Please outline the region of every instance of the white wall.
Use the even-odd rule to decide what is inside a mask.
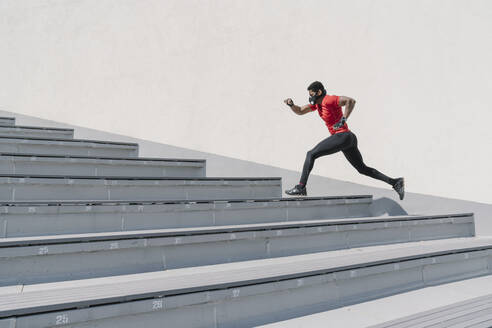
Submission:
[[[358,101],[348,124],[357,135],[366,163],[391,176],[405,176],[408,191],[492,203],[492,180],[489,169],[492,158],[492,102],[489,95],[492,90],[492,1],[380,0],[376,1],[276,0],[209,1],[173,0],[0,0],[0,109],[26,114],[290,169],[300,170],[307,150],[329,134],[316,113],[300,117],[292,113],[281,101],[290,96],[299,104],[307,103],[307,85],[314,80],[322,80],[330,94],[351,96]],[[376,186],[384,184],[359,174],[338,154],[316,162],[314,174]]]

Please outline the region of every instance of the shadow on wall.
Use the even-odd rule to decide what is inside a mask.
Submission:
[[[372,216],[382,216],[386,215],[391,216],[404,215],[408,215],[407,211],[397,202],[395,200],[385,197],[381,197],[383,198],[373,199],[372,203],[369,208],[370,212]]]

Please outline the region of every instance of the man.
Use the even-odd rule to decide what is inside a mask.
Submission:
[[[359,173],[385,182],[391,185],[398,194],[401,201],[404,197],[404,181],[403,177],[394,179],[387,176],[375,169],[365,165],[360,152],[357,146],[357,139],[355,134],[349,130],[346,120],[348,119],[354,107],[356,101],[349,97],[331,95],[327,95],[324,87],[321,82],[315,81],[308,86],[309,98],[310,104],[301,107],[294,104],[290,97],[284,101],[292,110],[295,114],[302,115],[317,110],[320,116],[325,122],[331,135],[322,141],[311,150],[307,152],[300,181],[296,186],[284,192],[289,195],[307,195],[306,186],[309,175],[313,167],[315,160],[320,157],[342,151],[345,156],[352,166],[356,168]],[[341,107],[345,106],[345,112],[343,115]]]

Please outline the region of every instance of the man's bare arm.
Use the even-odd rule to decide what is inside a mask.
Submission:
[[[291,98],[289,98],[283,101],[292,109],[292,111],[298,115],[303,115],[308,113],[312,111],[310,105],[299,106],[294,104]]]
[[[342,96],[340,96],[339,99],[339,106],[343,107],[345,105],[344,116],[347,120],[353,110],[356,102],[353,98]]]
[[[294,105],[290,107],[295,113],[299,115],[303,115],[308,113],[312,111],[310,105],[305,105],[301,107],[301,106]]]

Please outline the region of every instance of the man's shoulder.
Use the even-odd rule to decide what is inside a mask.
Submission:
[[[337,106],[338,104],[338,96],[336,95],[327,95],[323,98],[322,103],[322,105],[329,106]]]

